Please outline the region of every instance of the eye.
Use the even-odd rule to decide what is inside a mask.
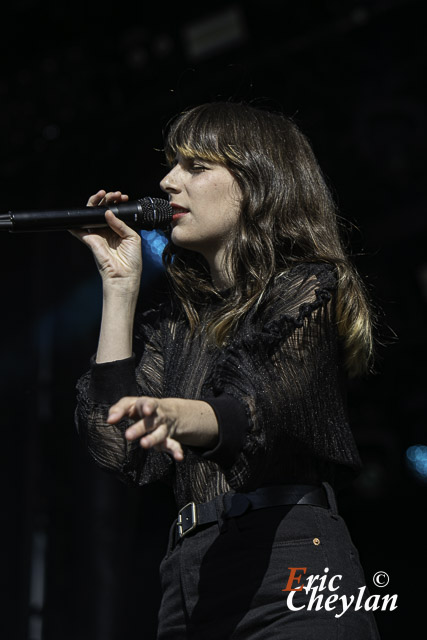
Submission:
[[[188,160],[188,170],[191,172],[196,173],[200,173],[206,170],[208,170],[208,167],[199,160],[192,158]]]

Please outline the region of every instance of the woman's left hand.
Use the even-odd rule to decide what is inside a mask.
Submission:
[[[136,420],[134,424],[125,431],[126,440],[133,441],[139,439],[142,447],[147,449],[153,447],[159,450],[171,453],[176,461],[181,461],[184,456],[181,445],[173,436],[177,427],[177,411],[172,398],[164,399],[145,397],[125,397],[110,408],[107,423],[113,424],[126,417]]]
[[[143,397],[123,397],[114,405],[110,408],[107,422],[112,425],[124,418],[131,418],[136,422],[125,431],[126,440],[133,441],[139,439],[142,447],[147,449],[153,447],[158,450],[170,453],[177,462],[183,460],[184,454],[181,443],[199,447],[214,447],[218,439],[218,423],[212,407],[204,401],[178,398],[157,398],[141,396]]]

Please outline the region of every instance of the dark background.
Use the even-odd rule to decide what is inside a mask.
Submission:
[[[383,639],[398,638],[410,628],[422,629],[424,590],[426,461],[420,458],[417,471],[408,465],[407,447],[426,444],[426,309],[427,283],[425,193],[425,77],[426,53],[423,2],[391,0],[273,2],[269,0],[228,3],[60,3],[19,0],[2,15],[0,101],[0,211],[78,206],[99,189],[120,189],[134,197],[161,195],[158,183],[163,174],[162,130],[169,118],[183,108],[213,99],[256,100],[290,114],[306,133],[333,188],[342,216],[349,221],[351,250],[378,312],[378,355],[376,375],[351,383],[349,396],[352,424],[366,467],[354,486],[340,497],[341,508],[360,553],[371,593],[383,593],[371,583],[375,571],[387,571],[391,582],[383,592],[399,594],[397,611],[376,613]],[[154,639],[159,593],[157,570],[175,508],[168,490],[158,487],[131,490],[95,468],[80,446],[73,424],[76,379],[88,368],[89,358],[96,348],[100,308],[100,284],[90,252],[67,233],[13,235],[3,231],[0,236],[1,310],[1,423],[3,444],[1,602],[2,637],[35,640]],[[157,275],[147,246],[144,299],[148,304]]]

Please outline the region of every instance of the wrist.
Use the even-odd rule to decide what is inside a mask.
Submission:
[[[208,403],[200,400],[193,400],[177,398],[171,398],[170,400],[174,405],[173,413],[176,417],[174,435],[172,436],[182,444],[198,447],[209,448],[216,446],[219,432],[218,427],[218,422],[214,411]]]
[[[123,312],[131,313],[133,318],[139,294],[139,288],[128,286],[130,287],[108,286],[103,288],[103,311],[113,309],[115,313],[123,314]]]
[[[109,298],[137,298],[139,293],[140,285],[140,277],[136,278],[125,279],[121,278],[113,278],[103,279],[103,295],[104,299]]]

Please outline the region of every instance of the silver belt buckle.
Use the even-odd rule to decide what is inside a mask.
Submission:
[[[196,505],[194,502],[190,502],[181,509],[178,513],[177,523],[179,537],[181,538],[193,530],[194,530],[197,525],[197,518]]]

